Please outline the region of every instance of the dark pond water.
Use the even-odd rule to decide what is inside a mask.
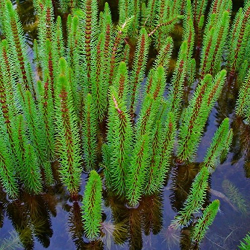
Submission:
[[[31,196],[25,193],[21,194],[20,200],[8,200],[5,193],[0,189],[0,239],[3,245],[3,239],[16,249],[22,249],[17,246],[19,239],[25,244],[27,249],[34,247],[35,250],[44,249],[130,249],[190,249],[190,228],[185,228],[178,232],[171,231],[168,227],[185,200],[193,179],[198,171],[198,165],[202,160],[214,134],[219,125],[225,117],[230,117],[231,125],[234,130],[234,138],[230,152],[225,162],[219,165],[210,178],[211,191],[207,194],[207,201],[217,199],[221,201],[220,211],[202,243],[199,248],[203,250],[216,249],[236,249],[239,242],[250,229],[250,198],[249,194],[250,186],[250,127],[246,125],[242,119],[236,118],[234,111],[234,107],[238,91],[234,84],[226,86],[221,97],[212,112],[207,123],[206,130],[199,147],[196,162],[187,166],[176,166],[173,161],[171,173],[161,194],[143,198],[138,208],[129,210],[124,204],[112,197],[104,189],[103,210],[103,234],[100,241],[90,242],[84,238],[81,220],[81,201],[87,176],[83,174],[79,201],[72,201],[60,183],[56,185],[40,196]],[[31,0],[28,1],[21,1],[16,5],[23,24],[27,41],[31,46],[36,33],[37,22]],[[235,0],[234,5],[234,11],[243,5],[243,1]],[[233,203],[233,194],[241,198],[241,203],[237,204]],[[110,1],[115,16],[116,1]],[[232,189],[236,190],[234,194],[230,193]],[[114,229],[114,222],[117,227]],[[104,4],[100,0],[100,5]],[[32,49],[30,52],[32,58]]]

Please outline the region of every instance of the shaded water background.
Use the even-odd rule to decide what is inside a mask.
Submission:
[[[43,249],[128,249],[131,245],[133,249],[190,249],[190,228],[184,228],[178,233],[172,233],[167,229],[177,212],[181,207],[186,198],[193,179],[198,171],[198,166],[204,157],[206,150],[209,146],[214,133],[225,117],[230,117],[231,125],[234,131],[234,137],[231,149],[225,162],[220,164],[210,179],[211,192],[207,194],[207,202],[219,198],[221,202],[220,210],[200,247],[201,250],[214,249],[236,249],[239,242],[250,229],[250,199],[249,195],[250,185],[250,126],[245,125],[243,120],[235,116],[234,107],[238,92],[238,86],[232,85],[226,85],[218,102],[211,113],[207,123],[205,132],[198,150],[196,162],[187,166],[176,166],[173,159],[172,169],[163,192],[159,195],[143,198],[138,209],[129,209],[111,196],[104,189],[103,216],[106,233],[103,237],[103,241],[88,242],[83,236],[80,207],[87,175],[83,174],[79,202],[71,200],[68,194],[59,182],[54,186],[49,188],[42,195],[32,196],[22,192],[19,200],[12,201],[8,200],[4,192],[0,189],[0,240],[9,239],[15,240],[18,236],[28,249]],[[16,6],[23,24],[27,43],[32,47],[33,40],[36,36],[37,21],[31,0],[18,2]],[[244,202],[238,207],[225,198],[227,180],[237,188]],[[120,229],[113,239],[108,232],[112,230],[112,222],[119,223]],[[109,1],[111,6],[114,20],[117,16],[117,1]],[[243,1],[233,0],[234,12],[243,5]],[[129,231],[125,230],[128,217],[130,224]],[[20,233],[11,237],[11,233],[16,229]],[[101,10],[104,1],[100,1]],[[32,59],[32,48],[29,55]],[[121,246],[113,242],[123,243]]]

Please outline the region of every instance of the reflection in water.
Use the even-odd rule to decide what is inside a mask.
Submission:
[[[182,208],[185,201],[186,200],[193,180],[197,174],[199,170],[199,164],[191,163],[188,165],[180,165],[177,167],[173,168],[172,177],[172,182],[170,198],[171,203],[173,211],[178,211]]]
[[[190,226],[185,228],[184,227],[181,231],[180,238],[180,249],[183,250],[189,250],[191,249],[196,250],[192,247],[191,234],[191,229],[194,227]]]
[[[56,216],[56,206],[60,199],[56,200],[60,193],[55,194],[55,192],[51,192],[51,190],[46,193],[39,195],[31,195],[24,192],[20,193],[18,200],[8,200],[4,192],[1,189],[0,193],[1,201],[0,207],[1,217],[1,228],[3,225],[3,216],[6,215],[11,222],[14,228],[18,234],[21,242],[25,249],[34,249],[34,236],[44,248],[48,248],[50,244],[50,239],[53,235],[52,225],[51,220],[51,216]],[[64,191],[61,196],[65,196]],[[58,190],[57,186],[54,190]]]
[[[81,218],[81,210],[80,206],[78,202],[73,202],[73,204],[69,212],[68,221],[68,229],[72,239],[76,247],[76,249],[83,249],[83,248],[85,244],[83,240],[83,224]]]
[[[162,212],[163,214],[162,205],[163,200],[161,192],[152,196],[144,197],[141,204],[142,206],[143,227],[143,228],[145,235],[149,235],[150,233],[157,234],[161,231],[163,222],[163,217]]]

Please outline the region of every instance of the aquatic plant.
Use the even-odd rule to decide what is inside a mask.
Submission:
[[[90,171],[91,169],[95,169],[96,167],[96,162],[97,152],[96,154],[97,149],[96,134],[97,134],[96,129],[97,131],[97,118],[96,113],[94,107],[94,103],[91,94],[88,94],[85,101],[84,115],[83,128],[84,128],[83,132],[83,136],[84,158],[86,166],[86,170]]]
[[[208,182],[209,172],[207,168],[203,167],[195,178],[195,180],[193,181],[190,193],[185,201],[183,209],[180,211],[172,222],[171,225],[176,228],[180,227],[187,226],[190,224],[192,216],[195,212],[198,212],[201,208],[204,202],[208,186]]]
[[[213,137],[212,142],[203,161],[203,164],[210,169],[211,173],[215,168],[221,158],[221,156],[224,152],[225,151],[227,155],[228,151],[232,141],[233,133],[229,126],[229,119],[225,118],[218,129],[217,130]]]
[[[102,184],[101,179],[97,172],[93,169],[90,173],[89,178],[85,187],[85,190],[83,199],[82,204],[83,202],[82,209],[82,219],[84,224],[83,224],[86,236],[90,239],[94,239],[99,235],[100,231],[102,218],[101,214],[102,208],[101,209],[102,195]]]
[[[247,250],[250,246],[250,233],[249,233],[243,238],[245,239],[242,239],[240,246],[238,246],[240,250]]]
[[[73,102],[72,97],[70,85],[69,74],[67,63],[65,59],[61,58],[59,62],[59,70],[60,74],[57,79],[58,93],[56,104],[56,111],[57,127],[56,127],[58,143],[58,150],[61,163],[61,166],[59,170],[62,182],[65,184],[69,191],[73,195],[77,195],[80,184],[81,171],[82,171],[80,163],[80,145],[79,147],[80,140],[78,132],[77,123],[75,112],[71,102]]]
[[[126,183],[129,166],[130,162],[129,155],[131,153],[132,137],[132,127],[129,116],[128,111],[123,100],[119,98],[115,89],[111,88],[110,94],[109,115],[108,126],[107,141],[107,145],[104,151],[104,163],[106,167],[104,171],[106,179],[107,184],[113,191],[119,195],[126,195]]]
[[[181,118],[181,125],[179,133],[179,142],[177,154],[178,158],[182,161],[187,160],[191,161],[194,156],[197,147],[201,137],[206,121],[211,110],[213,106],[220,94],[223,86],[225,82],[226,72],[227,71],[223,70],[218,73],[212,82],[212,76],[209,74],[207,74],[198,86],[195,92],[193,97],[190,101],[189,105],[184,111]]]
[[[250,97],[249,99],[250,93],[250,72],[248,71],[247,75],[240,89],[239,94],[237,101],[236,108],[236,114],[246,119],[249,124],[250,120]]]
[[[212,224],[219,209],[220,201],[218,200],[214,200],[211,204],[206,207],[201,218],[199,218],[199,219],[195,225],[192,235],[192,239],[195,243],[193,244],[196,245],[200,243],[204,237],[207,230],[210,225]]]
[[[240,8],[235,18],[234,23],[232,27],[230,36],[229,43],[230,52],[228,58],[228,67],[230,75],[230,77],[234,77],[236,73],[237,72],[238,72],[244,60],[244,53],[249,45],[248,42],[247,44],[250,25],[249,24],[250,4],[248,1],[245,5],[244,9]]]
[[[86,235],[90,240],[98,238],[102,227],[108,237],[114,231],[113,227],[102,222],[101,211],[102,183],[100,177],[104,173],[104,192],[127,210],[129,236],[126,240],[140,248],[142,244],[142,227],[146,234],[159,232],[162,225],[155,225],[161,220],[153,209],[160,211],[160,202],[152,197],[161,192],[173,165],[182,163],[188,172],[193,162],[209,116],[224,88],[229,81],[237,76],[237,84],[246,79],[241,87],[235,113],[249,121],[249,59],[247,55],[250,50],[249,41],[249,1],[236,15],[234,22],[231,26],[232,1],[221,0],[207,1],[154,0],[144,1],[119,0],[119,17],[112,16],[108,2],[103,5],[96,0],[71,1],[59,0],[61,10],[65,15],[58,16],[54,1],[33,0],[38,22],[37,39],[34,43],[34,68],[29,59],[27,46],[17,12],[9,0],[0,2],[0,14],[4,14],[4,18],[0,17],[0,25],[3,36],[0,46],[0,143],[0,180],[4,190],[10,198],[17,198],[19,193],[39,194],[58,182],[62,183],[75,202],[81,186],[81,175],[84,168],[90,175],[83,196],[82,221]],[[176,228],[190,226],[194,214],[202,209],[208,187],[208,178],[221,160],[225,159],[232,141],[233,134],[227,114],[223,116],[222,122],[214,136],[203,162],[197,165],[198,173],[194,180],[195,170],[187,186],[191,188],[185,202],[169,228],[170,235]],[[194,245],[201,241],[218,208],[218,200],[205,208],[203,215],[196,224],[193,236]],[[146,210],[146,202],[152,205],[152,210]],[[51,161],[57,161],[59,165],[51,166]],[[101,243],[96,240],[90,247]],[[145,220],[148,214],[153,220]],[[180,42],[174,39],[179,36]],[[100,170],[97,174],[93,169]],[[60,181],[56,178],[59,173]]]

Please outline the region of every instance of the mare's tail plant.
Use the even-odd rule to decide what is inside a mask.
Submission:
[[[217,74],[221,68],[222,58],[222,54],[225,48],[225,44],[228,32],[230,17],[229,11],[225,11],[222,13],[217,13],[211,14],[210,18],[210,22],[207,23],[206,27],[207,31],[205,36],[203,40],[203,46],[202,50],[201,55],[200,73],[202,78],[209,73],[213,75]]]
[[[197,221],[193,230],[192,237],[193,244],[196,246],[197,245],[201,242],[204,237],[209,226],[212,224],[219,209],[220,201],[218,200],[214,200],[210,205],[206,207],[201,218]]]
[[[102,219],[102,215],[101,214],[102,210],[101,206],[102,198],[102,184],[101,179],[97,172],[93,169],[90,173],[89,178],[85,187],[84,198],[83,196],[82,214],[82,218],[84,226],[85,233],[86,235],[89,239],[93,239],[97,238],[100,232]]]
[[[77,195],[80,184],[81,178],[81,171],[80,142],[79,134],[77,126],[77,121],[75,111],[72,105],[73,104],[69,78],[69,71],[67,63],[65,59],[61,58],[59,61],[59,75],[57,78],[57,82],[58,90],[57,88],[56,117],[57,124],[56,128],[58,144],[58,151],[61,164],[59,171],[62,181],[72,195]]]
[[[242,240],[240,243],[240,245],[238,246],[240,250],[245,250],[249,249],[250,245],[250,231]]]
[[[212,75],[207,74],[196,89],[193,97],[190,101],[189,105],[184,111],[181,118],[181,125],[179,133],[179,142],[177,151],[177,155],[179,160],[183,161],[192,159],[196,151],[199,142],[207,119],[211,110],[220,94],[225,81],[226,73],[227,71],[223,70],[215,76],[214,82],[212,79]]]
[[[135,111],[135,108],[137,104],[139,96],[140,88],[140,84],[142,81],[144,77],[146,66],[148,51],[149,46],[148,35],[144,27],[141,31],[136,50],[136,52],[133,64],[133,69],[131,73],[130,80],[131,89],[130,90],[131,95],[130,98],[130,111],[132,118]]]
[[[130,156],[132,148],[132,126],[128,112],[127,108],[123,99],[119,97],[115,87],[111,87],[110,92],[109,104],[108,123],[107,143],[105,144],[103,152],[105,169],[104,171],[106,179],[107,184],[116,194],[124,196],[126,195],[126,183],[128,176],[128,172],[130,168]]]
[[[2,135],[0,138],[0,177],[1,183],[6,191],[7,194],[12,198],[16,198],[18,194],[18,189],[16,177],[15,165],[12,157],[9,152],[9,148],[8,147],[2,138]]]
[[[216,132],[212,140],[212,142],[208,150],[203,162],[204,166],[208,167],[211,173],[214,170],[218,164],[219,163],[221,154],[227,154],[232,141],[233,134],[232,129],[230,130],[229,122],[229,118],[225,118]]]
[[[34,98],[36,94],[33,82],[33,79],[31,70],[31,66],[28,58],[26,45],[24,41],[23,31],[21,25],[19,18],[10,1],[5,1],[4,12],[5,17],[3,25],[4,27],[4,33],[10,47],[8,51],[8,55],[10,59],[13,72],[15,72],[15,78],[16,83],[21,83],[22,87],[26,90],[30,90]]]
[[[195,178],[195,180],[193,181],[190,193],[187,198],[184,204],[184,206],[181,210],[177,215],[172,223],[173,226],[174,224],[174,227],[182,227],[187,226],[191,223],[192,215],[200,210],[202,206],[205,201],[205,198],[208,187],[208,183],[209,173],[208,168],[204,167],[203,167]]]
[[[229,54],[228,57],[228,65],[229,77],[234,77],[235,75],[240,69],[244,61],[244,55],[246,51],[247,46],[249,46],[248,40],[249,40],[250,21],[249,17],[250,13],[250,3],[246,2],[244,9],[240,8],[235,18],[234,23],[232,27],[228,45]]]
[[[153,132],[152,139],[152,149],[149,162],[149,167],[146,178],[146,186],[145,190],[146,194],[153,194],[159,191],[163,186],[164,181],[169,169],[169,164],[174,143],[176,130],[176,125],[173,113],[169,113],[165,124],[162,124],[159,120],[156,124],[156,126]]]
[[[246,118],[247,122],[250,123],[250,71],[249,71],[246,77],[244,82],[241,87],[239,92],[239,96],[237,100],[236,107],[236,114],[241,117]]]
[[[83,128],[83,143],[84,159],[86,166],[86,168],[88,171],[95,168],[97,155],[97,144],[96,140],[97,134],[96,128],[97,130],[97,120],[96,111],[94,108],[93,98],[92,98],[91,94],[88,94],[85,101],[84,117]]]
[[[24,188],[30,193],[39,194],[42,190],[42,178],[40,166],[38,157],[35,149],[31,143],[28,143],[28,139],[26,135],[25,134],[25,123],[22,115],[19,115],[17,119],[17,124],[15,136],[17,157],[19,165],[18,167],[20,179],[24,184]],[[50,182],[46,184],[51,184]],[[48,177],[50,178],[50,174]]]
[[[53,180],[52,170],[50,165],[47,160],[47,155],[45,154],[49,151],[47,151],[46,142],[45,140],[46,136],[44,129],[44,123],[40,113],[39,113],[36,105],[34,99],[33,99],[30,91],[26,91],[24,92],[23,93],[22,88],[19,84],[18,86],[19,94],[21,101],[22,99],[24,100],[22,104],[25,115],[24,115],[27,123],[29,139],[30,139],[32,143],[38,159],[38,162],[43,169],[44,169],[46,182],[48,185],[52,184]]]

